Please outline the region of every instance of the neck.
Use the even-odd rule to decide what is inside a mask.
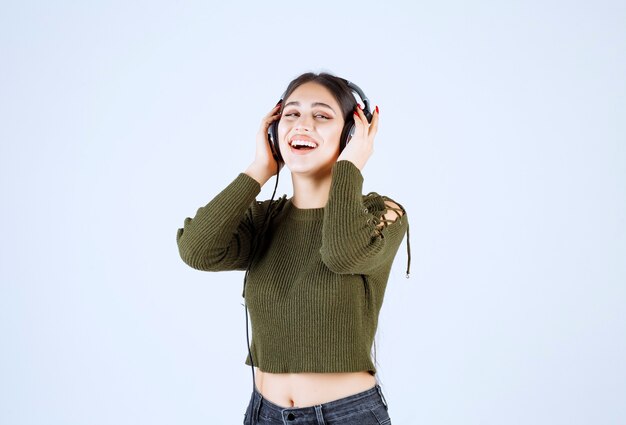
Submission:
[[[293,193],[294,193],[292,201],[294,206],[301,209],[316,208],[323,208],[327,204],[332,178],[331,172],[321,176],[300,175],[292,173]]]

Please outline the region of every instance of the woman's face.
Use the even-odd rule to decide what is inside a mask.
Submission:
[[[286,164],[292,173],[311,175],[328,174],[339,156],[340,136],[344,125],[344,121],[340,106],[328,89],[316,82],[309,82],[301,85],[291,93],[289,97],[283,101],[282,112],[278,127],[278,137],[282,156]]]

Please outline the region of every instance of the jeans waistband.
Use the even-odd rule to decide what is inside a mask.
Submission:
[[[273,419],[287,423],[296,419],[312,421],[318,420],[318,423],[324,423],[324,419],[330,421],[366,408],[372,408],[382,404],[387,408],[387,404],[379,384],[375,384],[375,386],[367,390],[335,400],[313,406],[286,408],[278,405],[264,398],[260,392],[255,388],[252,395],[252,407],[253,423],[255,423],[262,411],[264,417]]]

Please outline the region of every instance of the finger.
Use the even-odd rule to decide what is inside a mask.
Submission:
[[[357,103],[355,110],[356,111],[358,115],[361,119],[366,118],[366,117],[360,104]]]
[[[377,133],[378,129],[379,118],[379,114],[378,105],[372,115],[372,120],[370,124],[369,131],[369,136],[373,136]]]
[[[360,123],[364,125],[366,122],[367,124],[367,119],[364,113],[359,104],[356,105],[354,113],[355,121],[357,121],[357,119]]]
[[[268,125],[272,123],[272,122],[277,120],[281,118],[281,116],[279,115],[274,115],[270,117],[269,118],[266,122]]]
[[[367,118],[364,111],[361,106],[358,104],[356,109],[357,113],[354,118],[358,117],[359,124],[361,125],[357,128],[359,128],[363,136],[367,136],[368,134],[368,129],[370,125],[370,123]]]
[[[266,116],[262,121],[263,128],[266,129],[263,131],[266,131],[273,122],[281,118],[281,116],[279,115],[274,115],[272,116]]]
[[[266,122],[269,120],[270,122],[274,120],[276,117],[280,117],[281,116],[280,111],[280,105],[276,105],[269,113],[264,116],[262,121]]]
[[[355,126],[355,136],[358,132],[358,134],[363,134],[364,130],[364,125],[363,118],[364,116],[361,110],[357,108],[356,109],[353,114]]]

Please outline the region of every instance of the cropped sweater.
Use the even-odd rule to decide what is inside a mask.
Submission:
[[[361,195],[363,178],[359,169],[350,161],[342,160],[333,165],[331,188],[326,206],[322,208],[299,209],[285,196],[272,202],[254,200],[262,188],[256,180],[244,173],[239,174],[230,184],[205,206],[199,208],[194,218],[185,218],[184,227],[177,230],[177,242],[181,259],[192,268],[207,271],[249,270],[242,295],[249,309],[252,328],[251,351],[255,365],[265,372],[278,373],[367,371],[374,376],[376,370],[370,355],[392,262],[408,228],[406,213],[402,207],[401,216],[392,221],[383,219],[389,198],[373,193]],[[267,208],[271,208],[268,221],[263,225]],[[244,364],[252,365],[248,354]]]

